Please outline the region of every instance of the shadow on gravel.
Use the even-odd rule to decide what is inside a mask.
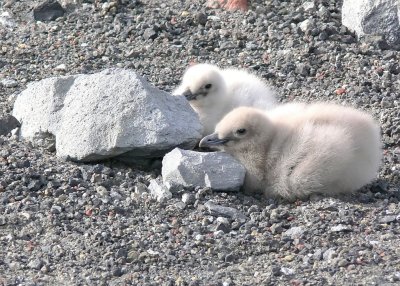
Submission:
[[[378,201],[385,200],[392,201],[396,202],[400,200],[400,188],[395,186],[390,185],[390,183],[382,179],[378,179],[378,180],[362,188],[356,192],[352,194],[344,194],[335,196],[331,196],[334,198],[348,203],[357,204],[371,205],[377,203]]]
[[[273,205],[278,205],[285,206],[306,204],[312,202],[324,201],[331,199],[338,200],[345,203],[368,205],[372,206],[381,201],[386,199],[390,202],[398,202],[400,199],[400,188],[395,186],[390,185],[387,181],[379,179],[375,182],[365,186],[355,193],[349,194],[330,195],[320,194],[314,194],[306,198],[290,201],[279,198],[266,198],[259,194],[250,195],[242,193],[235,193],[227,194],[227,196],[233,196],[245,205],[257,205],[262,208]]]

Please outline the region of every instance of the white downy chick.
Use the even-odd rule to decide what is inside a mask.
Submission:
[[[182,95],[186,97],[194,110],[198,113],[204,128],[204,136],[214,131],[216,124],[230,111],[237,107],[244,106],[250,106],[261,109],[270,109],[276,106],[277,102],[273,90],[257,77],[244,70],[232,69],[219,69],[217,66],[209,64],[197,64],[188,68],[183,77],[181,84],[177,89],[173,91],[173,95]]]
[[[238,108],[227,114],[217,126],[214,133],[203,138],[200,143],[200,147],[213,147],[224,151],[234,156],[245,166],[247,171],[244,186],[244,190],[248,192],[262,192],[267,197],[280,196],[290,200],[307,196],[313,193],[320,193],[331,194],[353,192],[375,179],[382,159],[380,128],[369,114],[347,107],[332,104],[320,103],[308,105],[292,103],[280,106],[268,112],[264,112],[253,108],[245,107]]]

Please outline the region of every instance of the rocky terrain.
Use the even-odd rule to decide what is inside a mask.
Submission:
[[[33,10],[38,1],[4,0],[0,4],[0,117],[11,113],[15,96],[25,88],[27,83],[53,76],[94,73],[110,67],[132,68],[159,88],[169,92],[177,85],[186,67],[192,62],[211,62],[223,67],[234,66],[251,70],[277,89],[281,101],[331,101],[356,107],[368,111],[382,124],[384,158],[378,180],[353,195],[335,198],[314,196],[304,201],[289,202],[252,197],[237,193],[214,192],[208,188],[183,189],[175,191],[169,199],[156,201],[150,193],[152,179],[160,179],[160,170],[142,171],[114,160],[109,160],[95,164],[81,164],[58,159],[52,151],[17,139],[14,134],[0,136],[0,285],[303,285],[399,285],[400,281],[400,146],[400,51],[388,50],[379,37],[366,37],[360,41],[348,29],[341,25],[342,1],[326,0],[305,1],[251,0],[247,12],[208,8],[205,1],[114,0],[104,1],[59,1],[65,8],[65,14],[51,22],[35,22]]]

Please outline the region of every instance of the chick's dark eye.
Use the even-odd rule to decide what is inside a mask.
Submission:
[[[242,128],[240,129],[239,129],[235,132],[239,135],[242,135],[246,133],[246,129]]]
[[[206,84],[205,87],[205,89],[210,89],[212,86],[212,84]]]

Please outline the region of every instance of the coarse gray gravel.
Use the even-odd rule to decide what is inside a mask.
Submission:
[[[305,1],[251,0],[249,12],[230,12],[206,7],[205,1],[152,0],[60,1],[66,5],[66,15],[48,23],[33,22],[32,7],[40,1],[5,0],[0,3],[0,17],[5,10],[12,16],[7,25],[0,24],[0,114],[10,114],[14,95],[24,89],[27,83],[52,76],[96,72],[109,67],[133,68],[159,88],[170,91],[177,85],[184,70],[192,62],[211,62],[224,67],[231,66],[248,68],[277,88],[283,102],[295,100],[306,101],[328,100],[353,106],[371,112],[382,125],[384,160],[378,180],[355,195],[335,198],[314,196],[307,200],[292,203],[198,188],[175,191],[170,199],[157,201],[147,188],[152,179],[160,180],[160,170],[144,172],[112,160],[91,165],[85,165],[62,161],[49,151],[17,140],[12,135],[0,137],[0,285],[293,285],[400,285],[400,279],[400,92],[400,52],[380,49],[379,41],[370,38],[360,42],[340,24],[342,1],[316,0],[314,10]]]

